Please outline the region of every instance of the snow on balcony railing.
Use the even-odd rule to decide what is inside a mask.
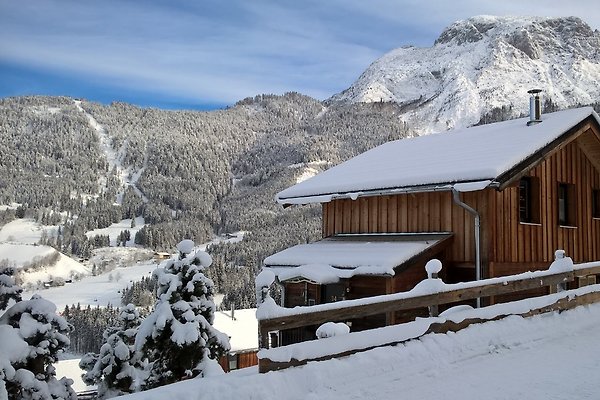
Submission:
[[[437,316],[437,305],[448,304],[477,298],[517,292],[544,287],[556,286],[556,291],[561,292],[566,288],[566,283],[574,281],[576,277],[600,274],[600,261],[573,265],[572,260],[564,255],[564,251],[560,250],[555,253],[556,259],[548,270],[522,273],[515,275],[454,284],[447,284],[437,277],[435,270],[439,268],[428,268],[428,277],[410,291],[399,293],[311,306],[288,308],[278,306],[268,294],[267,284],[273,284],[271,279],[256,279],[258,283],[266,286],[257,285],[257,291],[263,295],[257,297],[262,300],[257,311],[261,347],[268,347],[269,332],[322,324],[327,322],[346,321],[372,315],[391,313],[397,311],[422,308],[428,308],[432,317]]]

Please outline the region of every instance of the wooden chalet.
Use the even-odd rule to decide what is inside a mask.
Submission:
[[[276,200],[284,206],[321,203],[323,241],[294,247],[267,258],[263,264],[274,271],[283,289],[283,306],[309,305],[409,290],[425,277],[424,263],[435,256],[444,264],[443,278],[448,283],[500,276],[547,268],[554,259],[554,250],[563,249],[576,263],[600,260],[600,119],[591,107],[586,107],[536,116],[535,121],[525,118],[390,142],[366,152],[279,193]],[[394,314],[364,321],[353,321],[352,330],[395,323],[407,316]],[[312,332],[289,332],[279,340],[283,344],[305,339]]]

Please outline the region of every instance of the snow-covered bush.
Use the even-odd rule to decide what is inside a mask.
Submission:
[[[80,360],[80,367],[87,371],[83,376],[84,382],[89,385],[98,385],[98,395],[100,399],[114,397],[137,391],[139,387],[139,382],[144,380],[147,375],[144,366],[139,363],[139,355],[135,352],[134,345],[136,335],[141,321],[139,313],[133,304],[129,304],[121,310],[119,318],[122,326],[107,328],[104,333],[105,342],[100,349],[100,354],[88,353]]]
[[[56,308],[54,304],[35,294],[30,300],[18,302],[7,310],[0,318],[0,327],[2,334],[2,344],[5,348],[0,353],[0,397],[19,399],[34,399],[38,400],[53,399],[76,399],[75,393],[71,387],[73,381],[67,378],[57,379],[53,365],[58,359],[58,353],[69,345],[68,334],[72,328],[65,319],[56,314]]]
[[[150,363],[150,375],[143,384],[144,389],[160,386],[192,377],[203,376],[212,369],[216,360],[229,349],[229,341],[227,336],[212,327],[215,309],[213,298],[213,282],[201,272],[213,262],[206,252],[198,251],[193,254],[193,242],[184,239],[177,247],[179,251],[179,259],[166,261],[163,268],[157,269],[154,274],[158,278],[157,303],[154,311],[142,322],[135,341],[136,350],[141,351]]]

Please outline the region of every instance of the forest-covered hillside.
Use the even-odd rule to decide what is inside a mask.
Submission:
[[[148,109],[121,103],[105,105],[62,97],[25,97],[0,99],[0,204],[21,203],[20,209],[0,211],[0,221],[7,222],[16,217],[30,216],[45,224],[61,224],[58,236],[44,237],[44,244],[86,259],[93,248],[107,245],[107,237],[86,238],[85,232],[134,216],[143,216],[147,225],[134,236],[136,244],[155,250],[172,250],[179,239],[188,238],[198,243],[206,242],[216,234],[246,231],[243,242],[215,244],[209,250],[216,261],[207,273],[215,282],[217,291],[226,294],[223,306],[250,307],[254,305],[254,278],[265,257],[290,245],[319,239],[321,232],[320,208],[313,206],[294,207],[285,210],[274,201],[274,194],[298,181],[387,141],[417,134],[403,121],[401,105],[393,103],[324,103],[297,93],[289,93],[282,96],[262,95],[245,99],[228,109],[207,112]],[[480,118],[485,123],[506,119],[507,113],[499,112]],[[551,99],[546,99],[546,110],[554,109]]]
[[[391,104],[328,105],[294,92],[282,96],[264,95],[244,99],[229,109],[207,112],[146,109],[122,103],[104,105],[62,97],[25,97],[0,99],[0,204],[21,203],[18,214],[34,217],[46,223],[63,223],[59,237],[47,238],[46,242],[66,253],[86,257],[93,247],[106,244],[101,240],[87,240],[85,232],[134,216],[143,216],[148,225],[135,238],[139,245],[158,250],[171,250],[182,237],[203,243],[215,234],[244,230],[248,232],[241,243],[216,245],[210,250],[216,261],[209,273],[221,291],[239,307],[252,306],[254,275],[266,256],[287,246],[316,239],[320,236],[320,208],[302,207],[284,210],[273,201],[275,193],[294,183],[303,176],[308,176],[384,142],[410,135],[409,129],[398,117],[398,107]],[[136,176],[135,185],[123,184],[122,173]],[[110,153],[103,147],[102,134],[110,139]],[[3,219],[11,219],[10,211],[4,211]]]

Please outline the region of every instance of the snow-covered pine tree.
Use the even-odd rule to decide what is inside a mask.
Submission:
[[[136,354],[134,347],[135,338],[141,321],[139,313],[133,304],[129,304],[122,309],[119,318],[121,323],[120,327],[110,327],[105,330],[104,335],[105,342],[100,349],[100,354],[88,353],[80,360],[80,367],[87,371],[83,376],[84,382],[89,385],[98,385],[98,399],[110,398],[137,391],[139,382],[144,380],[147,374],[138,362],[139,358]]]
[[[190,240],[185,240],[176,245],[179,252],[178,260],[173,259],[166,261],[163,268],[159,268],[153,273],[158,277],[157,301],[155,309],[141,324],[136,340],[136,349],[141,350],[151,363],[150,375],[143,385],[144,389],[161,386],[188,378],[207,375],[216,369],[221,370],[216,361],[225,352],[230,349],[228,336],[212,327],[215,309],[213,298],[213,282],[203,274],[203,270],[212,263],[211,257],[203,251],[198,251],[192,254],[194,243]]]
[[[18,357],[27,344],[18,336],[17,331],[10,326],[6,325],[0,325],[0,363],[0,399],[8,398],[8,394],[6,384],[9,379],[14,379],[15,370],[11,364],[14,362],[14,358]],[[17,302],[21,301],[21,296],[22,288],[16,285],[12,276],[14,273],[14,268],[7,266],[0,266],[0,311],[4,310],[8,305],[11,300]]]
[[[3,368],[0,364],[0,377],[4,382],[0,382],[0,395],[4,394],[11,399],[25,399],[47,400],[54,399],[75,400],[77,396],[71,387],[73,380],[66,378],[57,380],[53,365],[58,359],[58,353],[69,345],[68,335],[72,328],[65,319],[56,314],[56,305],[35,294],[30,300],[18,302],[7,310],[0,318],[0,328],[3,334],[3,345],[0,361],[5,357],[10,361],[9,368]]]
[[[7,266],[0,266],[0,310],[4,310],[8,305],[11,299],[16,302],[21,301],[21,296],[22,288],[15,284],[13,276],[15,271],[14,268]]]

